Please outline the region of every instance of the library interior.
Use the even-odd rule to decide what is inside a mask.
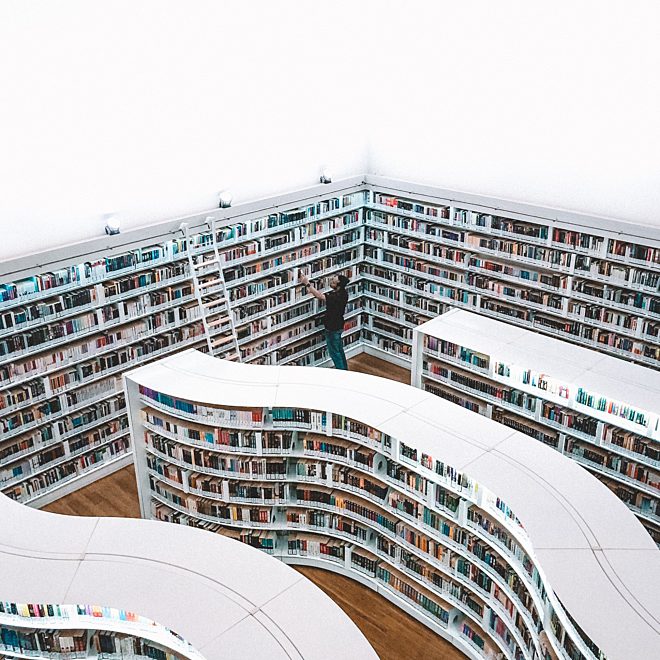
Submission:
[[[10,127],[0,161],[4,176],[0,254],[0,659],[161,660],[654,660],[660,656],[660,110],[658,6],[642,0],[634,12],[621,1],[530,7],[525,3],[344,2],[325,7],[293,0],[238,2],[33,2],[0,6],[0,46],[12,55],[0,125]]]

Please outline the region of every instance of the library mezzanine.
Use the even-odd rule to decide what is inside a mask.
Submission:
[[[660,229],[365,175],[9,260],[0,265],[0,493],[36,509],[136,461],[142,515],[221,532],[286,562],[316,564],[364,582],[474,658],[643,658],[658,627],[658,545],[660,541],[660,385]],[[428,417],[401,411],[398,425],[370,408],[368,387],[388,392],[390,386],[350,374],[346,387],[364,399],[364,415],[345,398],[332,370],[310,370],[286,387],[283,366],[327,366],[320,305],[299,282],[301,270],[317,283],[341,272],[351,278],[343,338],[348,357],[364,352],[412,370],[415,389],[400,385],[390,391],[428,410]],[[156,616],[138,603],[124,608],[182,633],[170,616]],[[80,623],[88,650],[109,632]],[[153,373],[181,369],[180,379],[166,386],[150,380]],[[188,377],[209,383],[208,401],[199,389],[177,389]],[[11,603],[50,602],[21,590]],[[207,360],[222,367],[212,388]],[[69,634],[61,654],[83,644]],[[184,635],[206,658],[208,647]],[[134,635],[133,649],[151,638]],[[271,398],[282,391],[299,400]]]

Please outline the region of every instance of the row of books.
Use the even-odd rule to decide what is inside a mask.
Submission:
[[[86,333],[98,327],[99,323],[95,313],[90,313],[67,319],[55,324],[41,326],[35,329],[25,331],[5,339],[0,339],[0,359],[4,356],[13,356],[17,354],[23,354],[32,349],[38,350],[41,344],[48,344],[57,339],[64,339],[71,336]]]
[[[118,458],[128,452],[130,444],[127,430],[122,437],[101,447],[74,458],[70,461],[63,463],[37,475],[29,476],[23,481],[3,491],[10,498],[21,501],[33,499],[42,495],[65,482],[82,475],[112,459]]]
[[[96,631],[92,637],[92,645],[96,652],[98,660],[133,660],[149,659],[158,660],[178,660],[181,656],[177,653],[141,638],[112,631]]]
[[[16,307],[0,313],[0,330],[21,329],[25,326],[42,321],[44,322],[80,308],[82,310],[96,303],[98,299],[96,288],[88,288],[68,293],[61,294],[50,299]]]
[[[37,656],[48,653],[48,657],[65,659],[70,658],[86,658],[88,645],[88,630],[27,630],[9,627],[4,624],[0,624],[0,649],[10,652],[19,653],[25,656]]]
[[[423,204],[417,201],[406,200],[380,192],[372,192],[372,198],[374,203],[419,214],[442,218],[449,219],[450,215],[450,207],[448,206]]]
[[[631,405],[616,401],[590,392],[579,386],[575,398],[576,402],[599,411],[634,422],[642,426],[647,426],[649,421],[648,417],[648,413],[637,409]]]
[[[307,320],[294,326],[289,326],[284,330],[277,334],[269,334],[267,338],[260,340],[256,342],[241,346],[241,353],[242,359],[248,361],[252,356],[271,352],[271,350],[280,345],[289,343],[293,339],[309,335],[313,331],[319,327],[313,318],[312,320]]]
[[[424,273],[426,277],[433,278],[434,282],[423,281],[422,290],[440,297],[483,309],[493,309],[500,313],[516,316],[529,321],[529,307],[534,306],[541,311],[549,312],[554,309],[560,319],[566,315],[562,305],[565,299],[561,296],[523,288],[517,288],[477,274],[455,272],[439,268],[429,263],[393,254],[386,253],[381,255],[383,260],[403,270],[414,270]],[[655,347],[646,345],[639,341],[635,342],[631,337],[636,336],[635,329],[620,326],[620,331],[632,335],[629,337],[613,336],[613,341],[624,350],[634,351],[634,347],[639,346],[639,352],[647,354],[654,359],[660,359],[660,352]],[[526,310],[509,310],[484,299],[479,303],[478,299],[464,290],[471,288],[479,292],[490,292],[497,297],[513,299],[515,303],[524,306]],[[599,334],[594,328],[582,328],[578,322],[567,324],[560,320],[545,319],[538,316],[540,326],[561,328],[572,334]],[[658,331],[656,324],[646,324],[644,329],[653,338]],[[445,282],[455,281],[458,288],[436,284],[435,281]],[[414,278],[407,282],[402,278],[403,283],[420,288]],[[587,316],[580,318],[584,322],[589,323],[591,319]],[[607,318],[596,320],[606,322]]]
[[[615,304],[639,309],[648,311],[655,314],[660,313],[660,298],[658,298],[640,291],[630,291],[595,282],[577,279],[573,281],[572,287],[572,291],[592,298],[599,301],[615,303]]]
[[[433,375],[443,380],[457,384],[459,387],[470,390],[518,407],[533,414],[536,410],[537,398],[524,392],[482,380],[454,369],[450,369],[437,363],[424,361],[423,366],[424,375]]]
[[[164,437],[206,447],[221,447],[241,449],[252,452],[256,452],[257,444],[257,437],[255,433],[245,432],[229,429],[210,426],[180,425],[156,412],[147,409],[142,411],[145,426]]]
[[[261,410],[243,411],[200,405],[168,395],[144,386],[140,386],[140,395],[157,402],[162,405],[175,410],[184,412],[190,415],[195,415],[208,422],[219,426],[224,425],[252,427],[261,423]]]
[[[660,274],[646,269],[634,267],[597,258],[576,256],[575,267],[575,276],[587,277],[592,276],[608,281],[615,285],[621,286],[625,284],[632,285],[640,285],[648,288],[651,292],[655,292],[660,281]]]
[[[660,248],[654,248],[647,246],[609,238],[608,242],[607,253],[609,254],[647,262],[650,264],[660,265]]]
[[[572,437],[567,439],[567,452],[582,456],[592,462],[624,475],[632,480],[637,481],[643,484],[647,484],[654,490],[658,492],[658,497],[660,497],[660,474],[656,471],[651,470],[647,466],[621,456],[600,450],[598,447],[583,447],[578,439]]]
[[[552,234],[552,242],[564,244],[573,248],[577,248],[594,252],[600,252],[604,241],[603,237],[597,236],[576,231],[554,228]]]
[[[468,262],[468,268],[504,275],[512,278],[516,278],[528,285],[537,283],[541,285],[561,291],[566,291],[568,284],[568,277],[560,275],[546,273],[542,271],[538,271],[522,268],[505,263],[501,263],[485,258],[474,255],[470,255]]]
[[[642,437],[632,432],[624,430],[612,425],[606,424],[603,430],[603,441],[624,448],[627,450],[647,457],[654,461],[660,461],[660,446],[658,443]]]
[[[104,279],[108,274],[141,266],[147,267],[160,260],[168,259],[179,253],[183,243],[178,239],[173,239],[160,245],[136,249],[119,255],[73,265],[53,272],[44,273],[10,283],[0,284],[0,302],[29,297],[37,293],[57,289],[71,284],[85,285]]]
[[[613,311],[599,305],[580,302],[574,302],[570,301],[567,308],[568,314],[580,317],[584,319],[600,321],[601,323],[613,325],[630,330],[633,335],[637,329],[639,318],[626,313]],[[653,324],[646,321],[643,325],[644,329],[652,326]]]
[[[314,515],[309,520],[307,514],[298,511],[294,511],[287,514],[288,519],[290,516],[292,522],[300,524],[308,524],[320,526],[324,526],[325,520]],[[372,573],[374,573],[377,564],[377,560],[366,557],[354,551],[352,554],[352,563]],[[307,542],[296,539],[293,541],[289,541],[289,554],[307,554]],[[463,602],[470,600],[470,607],[476,611],[481,606],[461,587],[454,585],[454,594],[461,594]],[[403,565],[414,566],[419,570],[420,564],[405,556],[401,562]],[[324,552],[316,551],[320,554],[331,554],[335,556],[343,556],[335,552]],[[265,521],[267,516],[263,513],[258,516],[259,522]],[[248,518],[243,508],[242,520],[247,522]],[[337,548],[337,542],[333,543],[332,548]],[[222,508],[215,511],[225,512]],[[253,515],[255,522],[257,517]],[[325,518],[324,514],[321,515]]]
[[[479,227],[544,240],[549,238],[549,222],[544,224],[526,221],[515,220],[492,214],[487,214],[455,207],[451,219],[456,223],[468,226]],[[373,192],[373,203],[404,212],[411,215],[422,216],[426,218],[450,219],[450,207],[425,204],[412,200],[404,200],[377,192]],[[606,251],[607,255],[632,258],[640,261],[644,261],[651,265],[660,263],[660,249],[615,239],[608,239]],[[604,237],[584,232],[553,227],[551,241],[572,247],[599,253],[604,245]]]
[[[288,537],[288,554],[293,555],[316,557],[325,557],[343,561],[345,554],[344,545],[334,539],[328,538],[322,541],[311,538],[307,538],[298,536]]]
[[[142,319],[138,322],[115,329],[108,330],[90,339],[67,345],[50,353],[44,352],[38,357],[31,357],[24,360],[0,365],[0,381],[10,381],[15,378],[33,377],[67,366],[103,352],[110,347],[116,347],[132,343],[146,336],[152,337],[156,329],[160,328],[165,329],[187,323],[193,323],[198,316],[198,307],[187,310],[179,310],[179,314],[188,314],[184,320],[173,320],[171,315],[176,314],[175,310],[170,310]]]
[[[109,302],[114,298],[121,297],[130,292],[134,292],[136,296],[143,291],[150,290],[155,287],[166,286],[170,282],[178,280],[188,275],[187,263],[183,262],[176,262],[171,264],[165,265],[147,270],[141,273],[107,281],[103,283],[103,287],[104,299]]]
[[[496,573],[503,574],[503,578],[508,586],[510,582],[516,594],[520,591],[521,595],[525,595],[519,584],[512,580],[511,572],[507,571],[500,557],[485,548],[484,544],[475,537],[459,533],[456,524],[447,525],[445,520],[444,523],[432,523],[435,527],[440,529],[444,535],[458,543],[464,544],[466,551],[474,556],[476,560],[485,564]],[[298,488],[296,494],[297,499],[301,502],[307,501],[316,505],[335,507],[368,519],[381,526],[381,522],[378,518],[378,511],[368,506],[363,505],[347,497],[339,495],[334,491],[319,490],[318,488]],[[325,528],[330,516],[335,515],[332,511],[322,511],[315,513],[311,518],[306,514],[299,511],[287,512],[287,519],[291,518],[292,523],[321,525]],[[461,569],[457,568],[459,559],[456,559],[452,568],[468,571],[469,579],[475,579],[478,587],[480,584],[492,587],[493,582],[489,583],[486,579],[488,575],[474,563],[469,567],[470,562],[461,562]],[[256,514],[255,511],[264,511],[251,509],[243,507],[239,522],[254,522],[262,525],[267,518],[265,513]],[[402,450],[412,459],[416,459],[417,455],[409,448],[403,447]],[[412,505],[412,501],[402,495],[397,501],[396,507],[400,508],[399,503],[407,502]],[[402,565],[408,567],[414,566],[414,561],[408,557],[403,560]],[[466,606],[475,611],[479,603],[472,598],[472,602]],[[438,467],[439,471],[447,474],[453,471],[443,465]],[[363,483],[355,483],[359,490],[369,491]],[[433,460],[426,455],[424,460],[427,465],[433,465]],[[420,485],[410,482],[413,489],[420,493]],[[454,471],[454,481],[461,481],[461,477]],[[427,508],[428,513],[425,523],[429,521],[430,514],[436,514]],[[421,515],[419,505],[416,514]],[[186,505],[189,510],[191,505],[186,501]],[[386,524],[383,532],[388,533]],[[384,511],[379,515],[386,515]],[[212,509],[204,509],[208,512]],[[327,439],[332,443],[332,439]],[[319,477],[323,476],[319,472]],[[249,513],[250,509],[254,513]],[[507,609],[505,600],[505,609]],[[524,597],[529,600],[528,596]]]

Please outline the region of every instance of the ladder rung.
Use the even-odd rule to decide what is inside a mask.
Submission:
[[[229,342],[233,341],[233,337],[232,336],[226,337],[221,336],[220,338],[211,342],[211,344],[214,348],[228,343]]]
[[[225,303],[225,300],[226,299],[222,298],[218,300],[214,300],[204,303],[203,302],[203,307],[207,309],[213,307],[220,305]]]
[[[211,322],[207,322],[208,327],[212,328],[217,327],[229,322],[230,320],[229,316],[225,316],[221,318]]]
[[[218,278],[212,280],[199,283],[199,288],[206,288],[217,285],[218,284],[222,284],[222,280]]]
[[[218,268],[217,264],[215,260],[213,261],[205,262],[197,264],[194,264],[194,269],[198,271],[200,270],[207,269],[210,267],[214,267],[214,269],[219,271],[219,266]]]

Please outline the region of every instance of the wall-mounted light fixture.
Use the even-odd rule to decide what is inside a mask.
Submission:
[[[327,168],[323,168],[320,177],[320,183],[324,184],[328,184],[332,182],[332,176],[331,171]]]
[[[227,208],[231,207],[232,202],[233,198],[232,194],[226,190],[220,193],[219,204],[219,208]]]
[[[120,233],[120,221],[119,217],[115,214],[112,214],[105,216],[105,230],[106,234],[111,235],[115,235]]]

